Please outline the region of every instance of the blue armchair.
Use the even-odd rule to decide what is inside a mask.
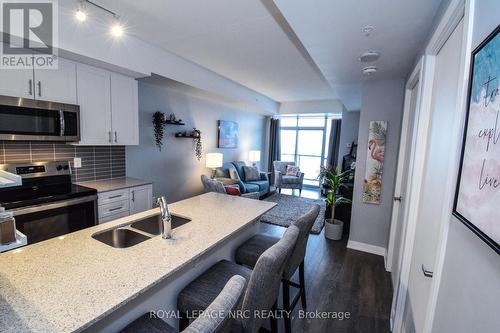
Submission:
[[[241,161],[230,162],[224,163],[222,167],[216,169],[215,178],[229,178],[237,181],[241,192],[243,195],[245,193],[258,192],[260,197],[261,197],[269,193],[269,180],[266,173],[260,171],[260,179],[247,181],[246,179],[244,170],[245,162]]]

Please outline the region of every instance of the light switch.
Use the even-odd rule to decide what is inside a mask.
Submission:
[[[74,168],[81,168],[82,166],[81,158],[74,158]]]

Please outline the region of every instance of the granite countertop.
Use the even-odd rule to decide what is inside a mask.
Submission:
[[[104,192],[121,189],[139,186],[151,184],[153,182],[130,177],[124,177],[122,178],[118,178],[103,180],[80,182],[76,184],[96,189],[99,192]]]
[[[58,332],[81,331],[169,276],[187,264],[196,261],[199,257],[254,221],[276,204],[272,203],[216,193],[208,193],[168,205],[171,212],[183,216],[190,217],[192,221],[173,230],[173,240],[165,240],[157,236],[129,248],[119,249],[111,247],[90,237],[94,233],[158,214],[158,209],[154,209],[90,228],[8,252],[0,254],[0,332]]]

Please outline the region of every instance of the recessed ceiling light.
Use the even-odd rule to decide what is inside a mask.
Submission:
[[[115,18],[113,21],[112,25],[110,30],[112,35],[115,37],[121,37],[124,33],[124,28],[122,24],[120,22],[118,18]]]
[[[367,35],[367,37],[371,35],[375,29],[374,26],[368,25],[367,25],[363,27],[362,32],[363,32],[366,37]]]
[[[379,59],[380,55],[380,53],[376,51],[367,51],[360,56],[359,60],[364,63],[367,63],[375,61]]]
[[[376,73],[377,69],[377,67],[375,66],[368,66],[364,68],[363,68],[362,72],[364,76],[370,76]]]

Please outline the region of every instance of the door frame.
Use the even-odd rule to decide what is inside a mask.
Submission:
[[[457,110],[464,110],[467,93],[467,65],[470,61],[472,23],[474,0],[452,0],[445,12],[426,47],[423,65],[422,78],[422,92],[420,97],[419,117],[416,121],[414,131],[419,139],[415,147],[415,156],[420,157],[413,161],[411,180],[408,197],[407,231],[404,237],[400,276],[395,292],[398,296],[394,308],[394,321],[391,320],[392,331],[397,333],[404,332],[403,328],[404,316],[415,236],[421,194],[422,180],[424,175],[428,145],[428,136],[431,124],[433,91],[436,56],[454,31],[463,18],[464,24],[462,38],[462,52],[460,62],[459,80],[457,84]],[[454,195],[454,191],[450,190],[444,201],[446,205],[442,211],[440,221],[442,221],[438,238],[436,259],[424,326],[424,332],[431,332],[436,308],[447,240],[448,230],[451,214]],[[448,176],[446,180],[446,188],[454,189],[459,162],[461,145],[457,145],[451,153],[453,155],[450,161]],[[460,143],[460,135],[463,130],[464,115],[460,115],[455,118],[451,137]]]

